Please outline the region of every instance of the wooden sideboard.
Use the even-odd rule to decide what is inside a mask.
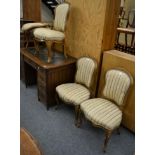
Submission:
[[[62,53],[56,52],[55,51],[54,56],[51,63],[47,63],[47,55],[45,51],[41,52],[37,57],[34,53],[35,53],[34,47],[28,49],[22,48],[21,49],[21,59],[22,65],[23,77],[26,87],[33,84],[37,83],[38,95],[38,100],[45,104],[48,110],[50,106],[51,106],[55,104],[55,90],[56,86],[62,84],[62,83],[73,82],[76,68],[76,59],[72,57],[64,58],[64,56]]]

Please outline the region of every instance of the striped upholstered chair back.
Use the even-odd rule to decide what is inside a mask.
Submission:
[[[129,88],[133,81],[132,76],[128,73],[122,70],[116,69],[112,69],[108,71],[107,72],[105,78],[105,86],[103,92],[104,97],[105,97],[115,102],[118,106],[122,106],[124,102],[124,99],[126,95]]]
[[[55,12],[54,27],[55,30],[60,31],[64,31],[65,30],[66,20],[67,22],[67,17],[69,10],[69,3],[64,3],[60,4],[56,7]]]
[[[83,57],[79,59],[78,58],[77,65],[77,70],[75,78],[75,82],[78,83],[85,85],[88,88],[90,88],[93,82],[96,70],[97,69],[97,65],[96,61],[88,57]]]

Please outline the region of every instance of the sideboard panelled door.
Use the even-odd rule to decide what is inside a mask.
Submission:
[[[23,0],[23,19],[26,20],[30,20],[38,22],[41,21],[41,0]]]

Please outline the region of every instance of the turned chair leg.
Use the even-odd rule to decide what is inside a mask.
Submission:
[[[64,45],[65,47],[65,41],[63,41],[63,49],[64,57],[67,58],[67,56],[66,51]]]
[[[117,130],[117,134],[120,135],[120,127],[118,127]]]
[[[78,126],[78,122],[79,114],[80,106],[78,105],[76,106],[75,107],[75,125]]]
[[[58,107],[60,104],[59,98],[57,93],[55,93],[56,106],[55,109],[56,111],[58,108]]]
[[[38,43],[34,37],[33,41],[34,41],[35,50],[35,54],[39,54],[39,47]]]
[[[30,33],[29,31],[25,31],[24,34],[25,43],[24,44],[26,43],[25,48],[28,48],[29,41],[29,37]]]
[[[48,60],[46,61],[51,62],[53,54],[52,51],[53,42],[49,40],[48,40],[46,41],[45,41],[48,51]]]
[[[112,131],[111,130],[107,130],[106,128],[105,133],[105,138],[103,151],[106,152],[107,145],[109,140],[112,133]]]
[[[76,126],[79,128],[81,126],[82,122],[82,115],[83,117],[82,112],[80,108],[80,106],[78,112],[78,113]]]

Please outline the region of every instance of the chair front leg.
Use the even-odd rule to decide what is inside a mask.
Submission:
[[[120,125],[117,129],[117,134],[120,135]]]
[[[79,111],[80,107],[81,106],[77,105],[75,107],[75,124],[77,127],[78,123]]]
[[[60,105],[59,97],[57,93],[55,93],[56,106],[55,110],[57,110],[59,105]]]
[[[65,39],[62,44],[63,45],[63,49],[64,57],[67,58],[67,56],[66,51],[64,45],[65,47]]]
[[[28,48],[29,41],[30,33],[29,31],[25,31],[24,34],[25,44],[26,42],[25,48]]]
[[[82,115],[83,117],[82,112],[80,108],[81,107],[79,107],[77,119],[77,121],[75,125],[79,128],[81,126],[82,122]]]
[[[53,41],[48,40],[46,41],[45,42],[47,47],[48,53],[48,60],[46,61],[51,62],[53,54],[52,51]]]
[[[38,42],[34,37],[33,41],[34,41],[35,50],[35,54],[39,54],[39,47]]]
[[[105,139],[104,144],[103,151],[106,152],[107,145],[109,140],[112,133],[112,131],[111,130],[107,130],[106,128],[105,133]]]

